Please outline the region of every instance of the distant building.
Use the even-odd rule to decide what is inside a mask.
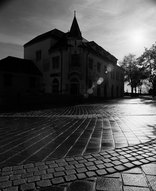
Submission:
[[[93,94],[94,96],[101,97],[109,98],[116,97],[122,97],[124,92],[124,88],[123,73],[122,69],[117,65],[117,59],[112,55],[97,44],[93,41],[88,41],[82,37],[82,35],[75,15],[69,32],[65,33],[57,29],[55,29],[40,35],[31,40],[24,45],[24,59],[28,59],[33,61],[36,65],[43,75],[42,89],[45,93],[49,93],[53,95],[59,95],[88,96],[88,94]],[[100,84],[98,82],[98,78],[102,79]]]

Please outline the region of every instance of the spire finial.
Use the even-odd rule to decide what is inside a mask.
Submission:
[[[74,17],[76,17],[76,10],[74,10]]]

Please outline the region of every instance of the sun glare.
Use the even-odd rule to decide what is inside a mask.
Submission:
[[[134,46],[138,46],[139,47],[144,46],[146,40],[146,36],[144,31],[142,30],[136,30],[138,29],[130,31],[129,37],[130,43]]]

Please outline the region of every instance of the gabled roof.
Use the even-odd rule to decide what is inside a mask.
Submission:
[[[91,42],[87,42],[83,43],[85,46],[98,55],[103,57],[107,59],[107,60],[114,61],[112,62],[116,64],[117,60],[118,59],[111,54],[96,43],[93,41],[89,41]]]
[[[57,29],[52,29],[54,30],[49,31],[34,38],[25,44],[24,43],[24,47],[25,47],[34,43],[39,42],[42,40],[52,37],[56,39],[58,39],[62,38],[62,37],[64,34],[65,33]]]
[[[69,36],[72,37],[79,39],[82,39],[82,37],[80,29],[77,21],[76,16],[74,16],[74,18],[69,32]]]
[[[40,75],[40,76],[42,75],[38,68],[37,68],[33,62],[33,61],[25,59],[9,56],[1,60],[0,61],[0,71],[10,72],[17,73],[22,73],[36,75]]]

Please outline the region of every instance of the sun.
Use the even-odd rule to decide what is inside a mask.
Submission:
[[[129,32],[129,39],[130,43],[134,46],[138,46],[139,47],[144,46],[146,39],[145,31],[140,29],[136,29]]]

